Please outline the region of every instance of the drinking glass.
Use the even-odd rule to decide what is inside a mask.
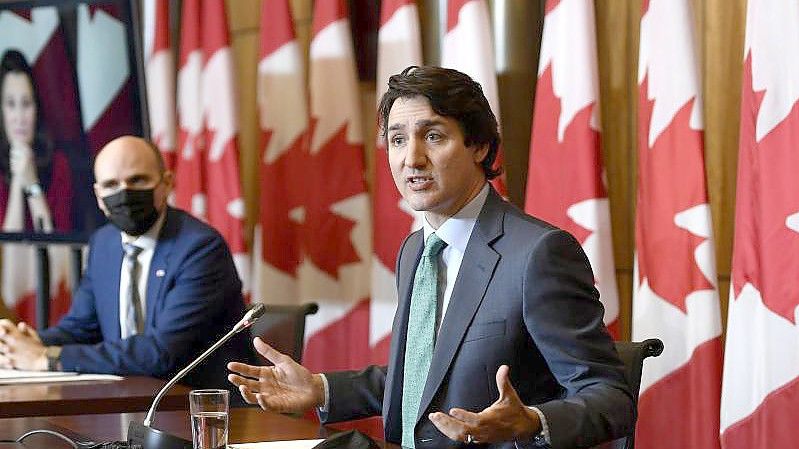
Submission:
[[[194,449],[223,449],[227,448],[228,432],[229,391],[220,389],[190,390],[189,397],[193,443]]]

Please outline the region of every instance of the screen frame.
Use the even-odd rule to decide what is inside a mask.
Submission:
[[[39,7],[55,7],[60,10],[69,9],[76,9],[80,5],[100,6],[105,5],[119,5],[125,30],[128,53],[128,61],[135,90],[133,97],[134,116],[138,118],[138,131],[143,136],[150,136],[150,131],[147,104],[144,57],[142,31],[142,20],[139,1],[135,0],[0,0],[0,11],[11,9],[29,9]],[[87,244],[94,231],[104,224],[100,222],[97,227],[91,229],[77,230],[68,233],[64,232],[49,233],[39,232],[4,232],[0,229],[0,243],[24,243],[36,245],[51,244]],[[77,83],[76,65],[73,59],[72,66],[73,76]],[[84,146],[89,147],[86,139],[85,130],[82,130]],[[93,156],[88,148],[85,149],[93,164]],[[90,168],[90,178],[93,183],[93,174]],[[92,195],[92,199],[96,199],[92,190]]]

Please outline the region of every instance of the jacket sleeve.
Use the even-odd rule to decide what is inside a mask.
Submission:
[[[635,405],[624,375],[623,367],[602,321],[603,309],[596,290],[590,265],[578,242],[565,231],[553,230],[544,235],[529,256],[525,277],[523,313],[526,326],[558,382],[565,389],[563,397],[535,405],[547,419],[552,448],[590,447],[600,442],[625,435],[632,431],[635,420]]]
[[[89,255],[86,269],[83,275],[79,286],[73,295],[72,304],[68,313],[60,321],[57,325],[41,331],[39,335],[44,344],[50,346],[63,346],[69,344],[94,344],[102,341],[102,336],[96,307],[97,307],[96,299],[93,292],[91,271],[90,267],[93,263],[93,238],[89,245]]]
[[[216,331],[224,324],[217,321],[225,302],[225,294],[232,290],[223,286],[235,281],[240,284],[234,270],[230,273],[232,264],[224,242],[218,235],[209,235],[194,240],[193,244],[186,250],[180,252],[186,255],[181,262],[173,266],[174,278],[165,281],[161,288],[167,290],[164,297],[154,306],[158,308],[153,324],[145,329],[145,333],[125,339],[107,340],[92,344],[65,344],[61,353],[61,362],[65,370],[70,371],[102,373],[123,373],[127,375],[142,375],[166,377],[188,362],[194,354],[204,349],[206,345],[216,337]]]
[[[383,366],[370,366],[360,371],[345,371],[326,373],[329,390],[329,406],[327,414],[319,414],[323,423],[332,423],[381,415],[387,368]]]

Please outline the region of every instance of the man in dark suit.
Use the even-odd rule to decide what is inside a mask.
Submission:
[[[126,135],[111,142],[95,157],[95,188],[98,205],[111,222],[95,232],[90,241],[88,263],[69,312],[57,325],[38,333],[23,322],[16,326],[8,320],[0,321],[0,368],[54,370],[168,377],[175,373],[230,329],[245,312],[240,283],[228,247],[217,231],[184,212],[167,206],[167,199],[173,187],[173,174],[165,168],[159,150],[143,139]],[[224,362],[248,356],[247,341],[242,337],[231,342],[186,378],[186,383],[200,387],[222,387],[226,386]]]
[[[388,367],[371,366],[362,371],[313,374],[257,339],[256,348],[276,365],[259,368],[233,362],[228,368],[238,373],[230,376],[248,402],[283,411],[294,411],[313,406],[319,407],[322,419],[331,422],[383,414],[386,440],[417,448],[447,448],[479,443],[497,447],[532,446],[560,448],[588,447],[632,432],[636,408],[612,342],[602,322],[603,311],[588,261],[577,241],[568,233],[527,215],[502,199],[487,182],[498,174],[492,167],[499,147],[498,124],[478,84],[458,71],[422,66],[391,77],[379,111],[387,143],[389,163],[398,189],[412,208],[425,214],[424,228],[410,235],[400,249],[397,268],[399,303],[394,322]]]

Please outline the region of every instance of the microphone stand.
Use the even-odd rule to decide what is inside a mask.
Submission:
[[[247,312],[243,318],[226,334],[188,365],[181,370],[174,376],[160,389],[148,411],[142,424],[133,421],[129,424],[128,433],[128,444],[131,448],[137,445],[143,449],[193,449],[192,442],[156,429],[151,426],[156,408],[167,391],[195,367],[235,335],[241,331],[250,327],[265,311],[265,306],[259,303]]]

